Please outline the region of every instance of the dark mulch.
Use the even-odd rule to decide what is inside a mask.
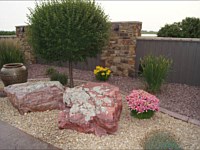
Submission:
[[[189,85],[177,84],[168,83],[163,85],[161,91],[157,96],[160,100],[160,106],[174,112],[191,117],[191,118],[200,120],[200,87],[190,86]],[[111,84],[118,86],[121,90],[129,93],[134,89],[144,89],[145,87],[143,81],[140,79],[133,78],[127,77],[111,76],[111,77],[108,82]],[[29,78],[43,78],[48,76],[45,73],[46,69],[51,66],[38,64],[34,64],[29,66],[28,65]],[[84,80],[89,81],[96,81],[92,71],[87,71],[74,69],[73,73],[74,79]],[[68,69],[65,67],[56,67],[54,66],[58,71],[64,73],[68,74]]]

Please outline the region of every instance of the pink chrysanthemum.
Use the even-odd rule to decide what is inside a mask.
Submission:
[[[159,99],[155,96],[148,93],[142,90],[133,90],[131,94],[126,97],[127,102],[129,107],[131,110],[135,110],[139,113],[147,112],[148,110],[157,111],[158,111],[159,107]]]

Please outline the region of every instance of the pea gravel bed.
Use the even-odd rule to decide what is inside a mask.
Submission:
[[[57,123],[57,118],[59,110],[40,112],[29,113],[24,115],[20,115],[17,110],[13,107],[7,98],[0,98],[0,119],[22,130],[27,133],[32,135],[55,146],[65,150],[70,149],[143,149],[142,144],[144,141],[145,137],[149,132],[157,130],[164,130],[169,132],[174,135],[175,138],[183,149],[200,149],[200,127],[198,126],[175,119],[165,114],[158,112],[151,119],[145,120],[141,120],[131,117],[127,105],[125,101],[125,96],[123,96],[123,109],[120,120],[119,124],[119,128],[115,135],[110,135],[106,136],[98,137],[92,134],[79,133],[75,131],[65,129],[59,131]]]

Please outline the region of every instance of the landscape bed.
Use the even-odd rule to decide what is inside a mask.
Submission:
[[[0,98],[0,119],[22,130],[27,133],[32,135],[57,147],[64,149],[142,149],[145,138],[149,133],[159,131],[166,131],[172,134],[177,141],[181,148],[186,149],[200,149],[200,126],[185,122],[174,118],[160,112],[156,112],[153,118],[145,120],[141,120],[131,117],[125,98],[124,92],[122,92],[123,102],[123,108],[119,124],[119,128],[115,135],[111,135],[99,137],[92,134],[88,134],[80,133],[72,130],[62,129],[64,130],[59,130],[57,121],[59,111],[57,110],[50,111],[29,113],[25,115],[20,115],[18,111],[13,107],[7,98]],[[185,100],[189,97],[197,100],[199,95],[199,88],[185,85],[175,84],[165,84],[162,88],[163,91],[157,96],[161,98],[161,104],[167,106],[171,105],[174,109],[173,103],[177,104],[176,103],[178,99],[185,98]],[[108,82],[117,86],[120,87],[121,91],[130,92],[130,89],[144,89],[144,85],[140,79],[133,79],[125,77],[120,77],[112,76]],[[29,78],[34,78],[33,81],[37,79],[37,77],[39,81],[43,77],[47,77],[45,74],[45,70],[50,66],[44,65],[39,65],[37,64],[29,66]],[[75,79],[83,80],[88,81],[96,81],[91,71],[83,71],[74,69],[74,75]],[[55,67],[61,72],[67,72],[67,70],[62,67]],[[79,81],[74,83],[78,85],[84,82],[83,81]],[[180,93],[186,89],[189,90],[184,93]],[[182,100],[180,104],[188,105],[188,103],[184,104]],[[198,101],[195,107],[199,107]],[[178,105],[176,110],[180,111],[177,109],[182,105]],[[198,116],[196,113],[194,117]],[[177,89],[173,87],[179,87]],[[194,112],[198,113],[198,110]],[[1,87],[3,86],[1,82]],[[173,96],[175,97],[173,101]]]
[[[22,130],[27,133],[32,135],[57,147],[64,149],[142,149],[144,140],[146,135],[152,131],[161,130],[168,131],[174,135],[180,146],[184,149],[200,149],[200,127],[192,124],[181,121],[160,112],[155,113],[152,119],[142,120],[136,119],[130,116],[130,112],[128,108],[125,100],[125,96],[123,94],[123,108],[119,124],[119,128],[115,135],[111,135],[99,137],[92,134],[87,134],[81,133],[74,131],[65,129],[61,130],[58,127],[57,119],[59,110],[48,111],[42,112],[37,112],[29,113],[25,115],[20,115],[18,111],[13,107],[7,98],[1,98],[0,103],[0,116],[1,120],[6,122]]]
[[[161,88],[161,92],[155,95],[160,99],[160,105],[161,107],[173,112],[190,117],[190,118],[200,120],[200,87],[194,86],[184,85],[186,84],[166,83],[168,84],[164,84]],[[120,90],[128,93],[128,94],[134,89],[145,89],[144,84],[144,82],[139,78],[122,77],[118,76],[111,76],[107,82],[120,88]],[[57,67],[49,65],[33,64],[28,67],[29,79],[34,78],[32,79],[39,78],[44,78],[48,76],[46,74],[45,76],[45,72],[49,67],[53,67],[60,72],[68,74],[68,68],[64,67]],[[90,71],[74,69],[73,74],[75,79],[88,81],[97,82],[93,73],[93,71]]]

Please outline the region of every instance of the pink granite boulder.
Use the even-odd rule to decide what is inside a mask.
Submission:
[[[62,109],[64,108],[63,97],[64,88],[60,82],[56,81],[39,81],[37,82],[28,82],[19,84],[15,84],[5,87],[4,86],[4,91],[5,91],[10,101],[13,105],[16,109],[17,108],[21,115],[28,112],[43,111],[55,109]]]
[[[112,134],[116,132],[118,128],[118,124],[120,117],[122,109],[122,99],[118,87],[113,86],[107,83],[93,83],[91,82],[74,88],[67,88],[63,95],[63,100],[66,105],[65,110],[61,111],[58,118],[58,125],[60,129],[72,129],[80,132],[89,133],[93,133],[99,136],[110,134]]]

